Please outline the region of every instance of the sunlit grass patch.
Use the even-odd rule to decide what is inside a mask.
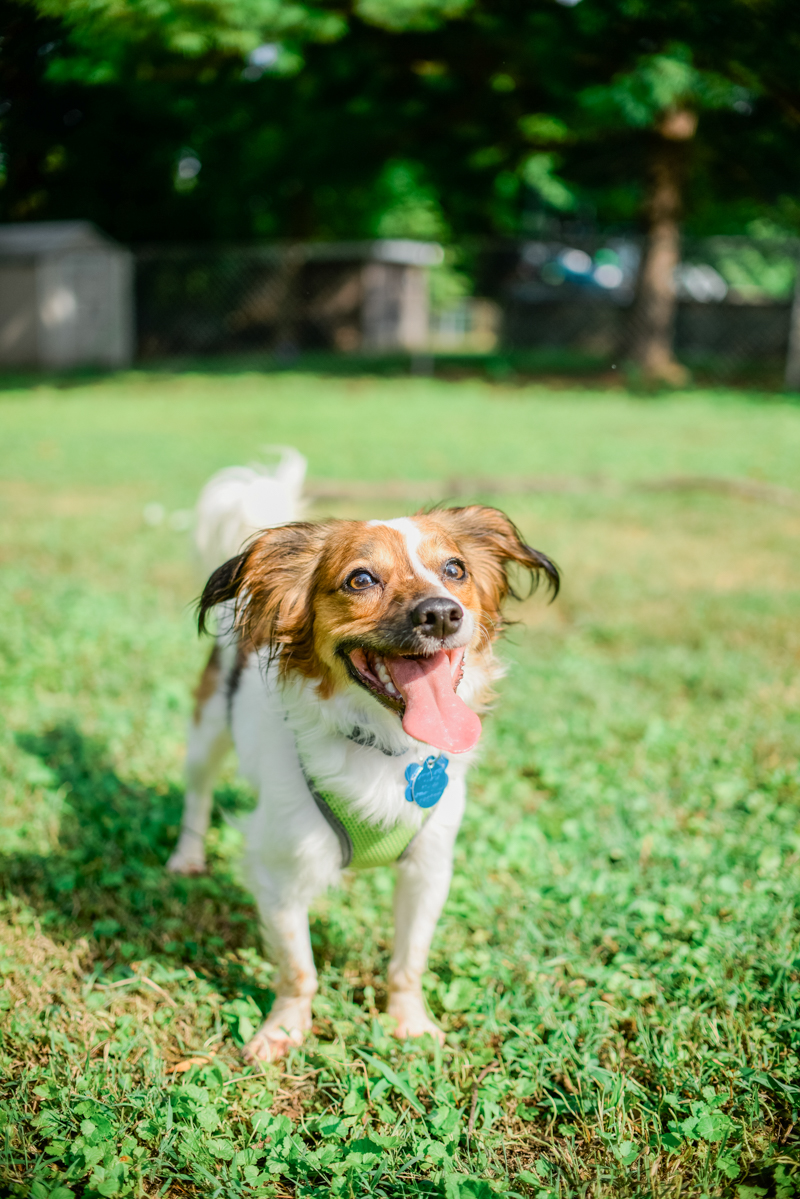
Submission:
[[[628,490],[626,482],[664,473],[716,473],[796,486],[800,411],[753,397],[698,394],[663,400],[402,380],[328,380],[249,376],[123,377],[62,392],[6,393],[0,404],[0,688],[0,880],[5,897],[0,928],[0,1179],[6,1188],[35,1199],[146,1194],[462,1196],[694,1195],[790,1196],[798,1190],[800,971],[797,912],[800,895],[800,572],[798,512],[732,496]],[[391,934],[391,871],[358,874],[314,906],[310,928],[321,979],[310,1040],[281,1067],[243,1068],[238,1052],[270,1004],[272,967],[262,958],[255,909],[237,874],[237,835],[220,814],[251,802],[229,764],[218,788],[208,877],[176,880],[163,870],[180,822],[182,735],[204,650],[192,632],[191,600],[198,590],[185,532],[169,524],[215,467],[256,458],[261,443],[298,444],[318,477],[427,478],[537,474],[614,477],[620,489],[495,499],[564,570],[563,595],[549,608],[540,594],[516,606],[503,656],[509,667],[472,781],[453,885],[424,983],[430,1008],[447,1032],[446,1047],[396,1044],[383,1011]],[[389,504],[335,503],[341,514],[391,515]],[[168,516],[155,528],[143,521],[143,506],[159,502]]]

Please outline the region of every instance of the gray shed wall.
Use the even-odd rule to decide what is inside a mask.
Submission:
[[[37,292],[39,312],[39,359],[41,366],[64,367],[85,364],[124,366],[131,362],[133,349],[132,310],[132,257],[125,251],[92,251],[83,250],[40,259],[37,268]]]
[[[57,223],[16,227],[0,248],[0,366],[62,368],[81,365],[126,366],[132,361],[134,340],[133,288],[133,258],[129,252],[81,226],[64,224],[63,234]],[[72,246],[63,244],[72,237]],[[62,244],[56,243],[62,233]]]
[[[35,364],[37,360],[37,301],[35,265],[31,262],[13,263],[0,261],[0,364],[19,366]]]

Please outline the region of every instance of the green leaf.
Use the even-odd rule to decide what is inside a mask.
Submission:
[[[495,1199],[495,1193],[487,1182],[479,1178],[461,1174],[450,1174],[445,1179],[445,1193],[446,1199]],[[536,1185],[541,1185],[538,1179]]]
[[[444,1145],[437,1141],[431,1140],[426,1140],[418,1143],[417,1148],[417,1153],[434,1161],[441,1161],[447,1157],[447,1151]]]
[[[361,1138],[351,1142],[346,1146],[347,1150],[345,1161],[348,1165],[373,1165],[381,1159],[384,1153],[383,1148],[369,1138]]]
[[[632,1141],[624,1141],[614,1148],[614,1153],[618,1160],[622,1162],[626,1166],[631,1164],[638,1157],[640,1150],[636,1143]]]
[[[355,1052],[388,1080],[397,1091],[405,1097],[411,1105],[419,1114],[424,1115],[425,1111],[412,1091],[408,1082],[404,1080],[389,1066],[361,1049],[356,1048]]]
[[[202,1128],[209,1132],[213,1131],[220,1125],[220,1117],[214,1105],[210,1104],[199,1109],[196,1114],[197,1121]]]
[[[122,926],[118,921],[112,918],[107,918],[93,922],[93,930],[96,937],[112,937],[122,930]]]
[[[226,1138],[210,1138],[206,1146],[213,1156],[223,1160],[229,1160],[234,1157],[235,1148],[232,1142]]]
[[[275,1141],[285,1136],[291,1131],[292,1125],[290,1120],[284,1115],[276,1115],[268,1109],[253,1112],[251,1119],[253,1130],[262,1134],[269,1133]]]
[[[472,980],[462,977],[457,977],[442,991],[441,996],[442,1005],[447,1012],[460,1012],[469,1011],[474,1005],[478,992],[478,988]]]
[[[732,1156],[720,1154],[717,1159],[714,1166],[719,1170],[727,1177],[732,1180],[738,1176],[740,1169],[738,1162]]]
[[[714,1142],[722,1139],[729,1130],[734,1126],[730,1118],[719,1112],[713,1112],[701,1116],[697,1121],[695,1130],[697,1135],[707,1141]]]
[[[527,140],[537,143],[565,142],[569,137],[569,131],[565,123],[558,118],[547,114],[537,113],[522,117],[518,122],[519,129]]]
[[[337,1116],[333,1115],[325,1115],[317,1118],[315,1126],[317,1131],[325,1138],[345,1138],[349,1132],[349,1126],[344,1120]]]
[[[558,161],[553,154],[543,152],[530,155],[522,164],[521,172],[524,180],[532,190],[536,191],[546,202],[559,211],[568,211],[576,207],[576,198],[566,183],[554,174]]]
[[[469,7],[471,0],[357,0],[355,7],[359,17],[366,22],[388,30],[397,32],[411,30],[427,31],[434,30],[446,20],[455,17]]]

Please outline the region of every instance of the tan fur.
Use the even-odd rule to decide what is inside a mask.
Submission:
[[[507,516],[495,509],[477,505],[439,510],[416,518],[423,528],[441,529],[451,542],[458,545],[462,556],[469,565],[473,588],[474,599],[482,614],[482,623],[487,641],[493,642],[502,630],[502,607],[510,592],[507,564],[514,563],[528,570],[540,568],[542,556],[525,544],[516,528]]]
[[[219,647],[216,643],[212,648],[211,653],[202,673],[194,693],[195,703],[193,714],[194,723],[199,724],[202,714],[203,707],[215,692],[219,684],[221,665],[221,657]]]
[[[317,524],[299,523],[267,530],[252,542],[240,557],[219,570],[208,582],[200,613],[222,600],[236,599],[239,635],[258,648],[269,645],[277,651],[282,676],[294,673],[317,681],[321,698],[328,698],[347,681],[346,669],[334,650],[342,641],[368,639],[382,621],[430,593],[431,583],[414,571],[402,533],[386,525],[334,520]],[[501,607],[510,590],[507,568],[512,561],[532,571],[555,571],[547,559],[524,544],[512,522],[498,510],[477,505],[417,514],[413,519],[424,535],[419,547],[420,560],[475,618],[476,632],[469,651],[491,657],[490,646],[502,630]],[[360,567],[370,571],[383,584],[362,593],[349,592],[344,585],[349,575]],[[465,563],[468,577],[458,581],[441,574],[444,564],[455,557]]]

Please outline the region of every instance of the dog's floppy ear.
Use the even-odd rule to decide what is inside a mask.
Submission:
[[[509,594],[519,599],[511,585],[508,568],[513,563],[530,572],[532,587],[536,587],[542,575],[546,578],[553,600],[558,593],[560,585],[559,570],[552,560],[543,553],[527,545],[513,522],[501,511],[487,506],[471,505],[466,507],[437,510],[429,514],[429,518],[441,523],[447,533],[462,549],[466,563],[480,596],[484,612],[494,622],[499,622],[502,604]]]
[[[249,555],[245,552],[229,560],[215,570],[207,581],[197,606],[198,629],[201,634],[208,631],[207,618],[211,610],[219,604],[228,601],[237,599],[243,583],[243,569]]]
[[[313,611],[311,601],[312,584],[317,563],[329,531],[329,525],[297,522],[267,530],[257,536],[241,554],[222,565],[209,578],[198,605],[198,628],[205,632],[208,613],[218,604],[232,601],[234,613],[233,625],[238,634],[255,648],[269,647],[279,656],[283,673],[294,667],[310,674],[310,658],[313,654]]]

